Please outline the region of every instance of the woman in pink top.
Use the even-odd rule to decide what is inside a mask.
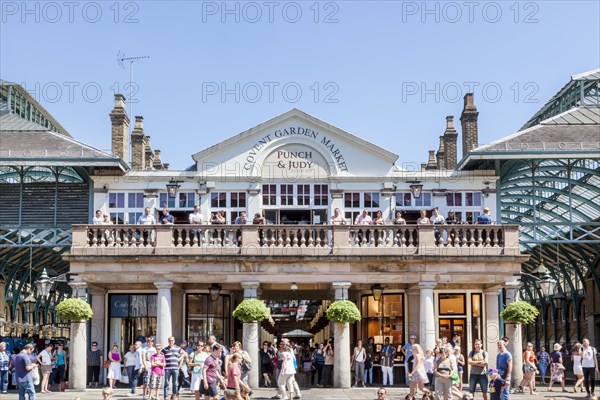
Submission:
[[[109,388],[114,388],[117,381],[121,380],[122,376],[121,377],[122,357],[118,345],[114,343],[111,351],[108,355],[108,359],[110,360],[110,365],[108,369],[107,376],[109,383]]]
[[[251,391],[248,385],[247,385],[240,379],[241,373],[240,364],[241,358],[239,353],[234,353],[230,358],[227,373],[227,390],[225,391],[225,395],[226,399],[230,400],[239,400],[248,399],[248,395]]]
[[[150,357],[151,369],[151,378],[150,387],[151,391],[154,390],[154,396],[151,397],[151,399],[158,399],[158,390],[161,384],[162,378],[164,375],[164,369],[166,365],[166,362],[164,354],[162,354],[162,344],[156,344],[156,353]]]

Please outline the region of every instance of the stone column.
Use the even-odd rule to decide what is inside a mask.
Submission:
[[[435,326],[434,297],[433,290],[437,284],[436,282],[432,281],[419,282],[418,286],[420,290],[420,330],[420,343],[423,348],[429,348],[433,349],[435,347],[436,333]]]
[[[505,332],[509,340],[507,348],[513,357],[511,381],[511,388],[517,388],[523,378],[523,363],[522,356],[523,350],[521,328],[521,324],[505,324]],[[518,281],[506,283],[506,305],[519,300],[519,290],[522,282]]]
[[[89,291],[91,295],[91,305],[93,313],[93,316],[91,320],[91,327],[90,340],[98,342],[98,348],[102,350],[104,355],[106,354],[105,341],[104,335],[105,331],[105,303],[106,289],[91,287]]]
[[[71,323],[70,334],[70,359],[69,372],[69,388],[75,390],[85,390],[87,382],[87,332],[86,321],[74,321]]]
[[[498,307],[499,303],[499,296],[500,288],[491,288],[484,290],[485,302],[485,314],[486,318],[483,331],[485,335],[484,342],[484,349],[488,354],[489,365],[496,365],[497,347],[497,343],[501,338],[500,332],[499,309]]]
[[[350,388],[351,384],[350,351],[350,334],[349,323],[333,323],[334,349],[334,365],[333,369],[334,387],[341,388]],[[348,300],[348,292],[351,282],[333,282],[332,285],[335,290],[335,300]]]
[[[253,389],[259,387],[260,371],[259,344],[260,339],[259,330],[259,322],[253,321],[255,322],[243,322],[243,347],[248,353],[252,361],[253,366],[248,375],[248,385]],[[258,281],[251,281],[247,282],[241,282],[241,285],[244,290],[244,299],[253,299],[257,298],[257,290],[260,285]]]
[[[70,355],[69,378],[69,385],[71,389],[80,390],[85,390],[87,382],[87,326],[86,321],[72,321],[70,331],[70,342],[71,350]],[[68,284],[73,288],[73,297],[86,301],[87,297],[87,284],[84,282],[72,282]]]
[[[408,336],[413,335],[420,339],[420,290],[418,289],[411,288],[406,291],[407,297],[408,312],[407,315],[407,332]]]
[[[158,288],[157,303],[157,335],[155,343],[159,343],[165,346],[168,344],[168,337],[172,336],[171,305],[171,289],[173,285],[172,281],[165,280],[163,281],[157,281],[153,283]]]

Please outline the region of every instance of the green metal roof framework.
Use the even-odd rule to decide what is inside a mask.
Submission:
[[[46,224],[38,226],[22,223],[19,212],[15,219],[16,224],[3,224],[0,228],[0,277],[5,283],[5,298],[11,302],[11,321],[17,321],[17,306],[29,293],[33,293],[36,300],[33,323],[48,323],[55,304],[70,295],[72,289],[65,283],[56,283],[55,290],[48,299],[41,298],[32,284],[40,277],[45,267],[52,277],[68,272],[70,264],[62,259],[62,254],[69,250],[72,236],[70,224],[59,225],[55,216],[55,223],[50,225]],[[55,186],[56,193],[65,189],[62,184],[71,183],[87,184],[87,175],[84,170],[67,167],[0,167],[0,184],[16,185],[20,188],[21,200],[24,183],[49,183]],[[52,208],[59,211],[61,206],[57,198]],[[23,212],[23,205],[19,204],[17,208]]]
[[[557,93],[533,116],[523,126],[520,130],[524,130],[533,126],[537,125],[541,122],[575,107],[587,105],[600,105],[600,69],[596,69],[584,73],[572,76],[570,81]]]
[[[71,137],[71,136],[63,126],[20,85],[12,82],[0,80],[0,102],[6,103],[8,107],[8,111],[19,116],[23,119],[40,125],[52,131]]]

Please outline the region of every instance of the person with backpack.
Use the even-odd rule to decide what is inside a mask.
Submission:
[[[487,372],[488,364],[488,354],[482,348],[482,342],[479,338],[474,341],[474,349],[469,352],[467,362],[471,367],[469,377],[469,391],[474,398],[477,384],[479,384],[482,394],[484,400],[488,400],[488,390],[489,384]]]
[[[599,372],[598,366],[597,353],[595,348],[590,346],[589,338],[584,338],[582,342],[582,346],[580,351],[581,355],[581,363],[584,377],[584,381],[586,392],[588,397],[592,397],[595,396],[595,373]]]

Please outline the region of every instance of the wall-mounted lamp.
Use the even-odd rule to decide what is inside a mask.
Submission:
[[[179,183],[181,181],[177,181],[172,178],[171,179],[167,185],[166,183],[166,186],[169,198],[175,198],[180,187]]]
[[[416,198],[420,198],[422,193],[423,186],[420,181],[416,180],[418,181],[409,181],[410,185],[410,189],[413,197]]]
[[[372,286],[371,285],[371,289],[374,300],[378,302],[380,301],[383,293],[383,288],[380,284],[376,284]]]
[[[222,288],[220,285],[216,284],[213,283],[208,289],[210,294],[211,300],[213,301],[217,301]]]

